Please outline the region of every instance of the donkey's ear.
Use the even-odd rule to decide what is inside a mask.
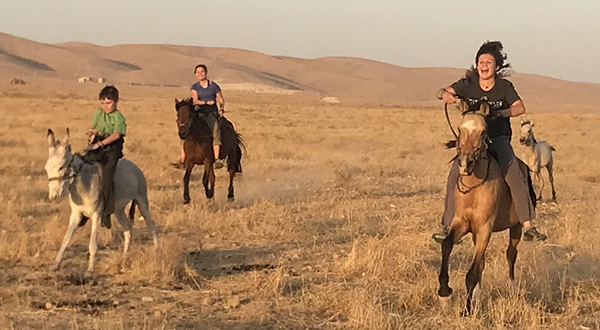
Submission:
[[[69,145],[70,135],[70,130],[67,126],[66,130],[66,134],[63,139],[62,142],[63,145],[67,146]]]
[[[465,101],[461,99],[459,104],[458,107],[459,111],[462,113],[468,111],[469,107],[466,101]]]
[[[51,129],[48,129],[47,135],[47,139],[48,143],[51,147],[55,147],[56,145],[56,141],[54,133]]]
[[[482,101],[480,107],[479,112],[485,116],[488,116],[490,111],[489,105],[486,101]]]

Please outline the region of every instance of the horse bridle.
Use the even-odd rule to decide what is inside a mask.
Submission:
[[[488,159],[486,174],[483,180],[474,186],[468,187],[464,184],[462,180],[465,175],[459,174],[457,182],[457,188],[460,193],[466,194],[475,189],[483,185],[487,181],[489,177],[490,167],[490,160]],[[488,144],[490,140],[485,130],[481,135],[481,142],[479,147],[474,150],[474,154],[473,161],[478,162],[485,157],[487,154]],[[457,144],[457,157],[460,159],[461,150],[458,135],[457,136],[453,129],[453,132],[456,136],[458,141]],[[481,116],[485,118],[486,116],[482,114],[476,112],[470,111],[466,111],[462,113],[463,116],[468,113],[469,113]],[[461,185],[467,188],[462,190]]]
[[[62,176],[52,177],[48,179],[49,182],[56,181],[64,181],[72,179],[77,176],[78,173],[81,169],[84,163],[84,161],[76,170],[72,165],[75,158],[76,157],[82,158],[77,154],[73,154],[71,158],[66,167],[65,173]]]

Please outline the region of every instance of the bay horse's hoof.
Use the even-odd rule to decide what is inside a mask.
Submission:
[[[188,205],[190,202],[190,200],[184,200],[183,203],[183,205]]]
[[[233,197],[228,197],[227,201],[231,203],[235,202],[235,198]]]

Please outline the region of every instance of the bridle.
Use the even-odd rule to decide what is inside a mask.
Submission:
[[[70,160],[66,166],[66,168],[65,173],[61,176],[51,177],[47,180],[50,182],[55,181],[63,181],[70,180],[77,176],[77,175],[83,166],[85,162],[83,162],[83,160],[79,154],[73,154]],[[81,165],[77,168],[73,167],[73,162],[75,158],[75,157],[79,157],[82,161]]]
[[[473,161],[476,163],[483,159],[487,159],[487,165],[485,177],[482,181],[475,185],[470,187],[463,183],[463,177],[466,175],[459,174],[457,182],[457,188],[460,193],[466,194],[475,189],[483,185],[488,180],[490,171],[490,164],[491,162],[487,154],[488,144],[491,142],[485,130],[481,135],[480,140],[480,146],[474,150],[474,154]],[[481,116],[485,118],[486,116],[480,113],[472,111],[466,111],[462,114],[463,116],[468,113]],[[457,157],[460,159],[461,150],[460,143],[457,143]],[[458,135],[456,140],[460,141]]]

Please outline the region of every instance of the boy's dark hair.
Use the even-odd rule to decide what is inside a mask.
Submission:
[[[489,54],[493,56],[497,67],[496,72],[496,77],[503,78],[511,74],[511,69],[510,71],[511,66],[510,63],[503,63],[507,59],[507,55],[503,51],[503,44],[499,41],[487,41],[480,47],[476,55],[475,60],[475,65],[470,68],[466,73],[467,78],[478,78],[477,65],[480,56],[484,54]]]
[[[101,90],[99,94],[99,100],[106,99],[114,101],[118,101],[119,99],[119,93],[117,88],[113,86],[109,85],[107,85]]]
[[[196,65],[196,66],[194,70],[194,74],[195,74],[198,68],[203,68],[206,73],[208,73],[208,70],[206,65],[204,64],[200,64]]]

